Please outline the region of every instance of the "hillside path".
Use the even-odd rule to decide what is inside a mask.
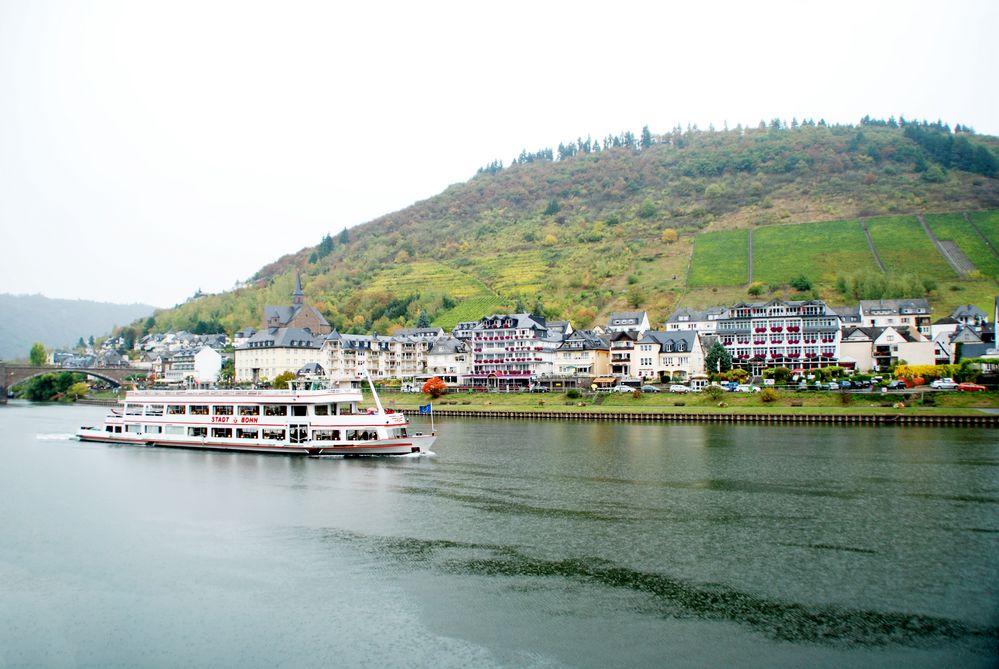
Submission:
[[[748,235],[748,283],[753,283],[753,230],[749,228]]]
[[[999,257],[999,252],[971,219],[967,212],[963,212],[963,216],[965,220],[973,229],[995,256]]]
[[[975,270],[974,266],[959,248],[952,242],[945,243],[938,239],[933,231],[928,225],[923,215],[919,214],[917,218],[925,232],[939,252],[953,269],[957,275],[963,278],[967,276],[970,272]]]
[[[870,251],[882,273],[887,273],[884,265],[875,247],[866,222],[860,220],[860,224],[864,232]]]

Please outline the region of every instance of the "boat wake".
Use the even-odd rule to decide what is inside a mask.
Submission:
[[[40,433],[36,435],[36,440],[43,441],[64,441],[73,440],[76,436],[72,433]]]

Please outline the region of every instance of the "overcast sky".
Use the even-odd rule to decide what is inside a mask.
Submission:
[[[996,85],[998,2],[725,2],[354,2],[189,2],[0,0],[0,292],[172,306],[195,293],[224,291],[281,255],[319,242],[322,237],[432,196],[489,162],[590,134],[595,138],[648,126],[657,133],[679,124],[753,124],[776,117],[854,123],[864,115],[938,119],[971,125],[982,133],[999,134],[999,89]]]

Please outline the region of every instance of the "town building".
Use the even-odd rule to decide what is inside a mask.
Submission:
[[[861,325],[869,327],[912,326],[918,329],[920,333],[927,337],[931,336],[932,310],[926,299],[922,298],[905,299],[861,300],[859,306]]]
[[[329,334],[333,329],[323,315],[315,307],[304,304],[304,294],[301,282],[301,276],[297,274],[295,288],[292,294],[294,304],[279,306],[265,305],[262,329],[289,328],[307,329],[316,336]]]
[[[647,312],[643,311],[639,312],[611,312],[605,332],[611,333],[624,332],[634,332],[639,337],[651,328]]]
[[[589,387],[595,378],[608,376],[610,371],[609,342],[590,330],[576,330],[567,336],[555,350],[555,375],[564,379],[571,377],[577,378],[581,387]]]
[[[163,378],[169,381],[183,382],[197,384],[216,384],[222,366],[223,358],[219,352],[210,346],[198,346],[200,347],[183,349],[172,354],[169,360],[169,366],[163,371]]]
[[[706,335],[715,334],[717,330],[716,325],[718,321],[725,317],[728,313],[728,307],[715,306],[702,310],[683,308],[677,309],[667,319],[665,326],[666,331],[690,330]]]
[[[789,301],[775,299],[764,303],[740,303],[730,308],[728,316],[717,322],[717,337],[731,355],[734,365],[745,369],[755,376],[761,374],[764,368],[782,366],[804,369],[833,365],[839,361],[840,317],[821,300]]]
[[[469,343],[453,337],[443,337],[433,341],[427,354],[426,375],[430,377],[439,377],[449,385],[463,385],[465,378],[469,375],[471,368],[471,347]]]
[[[667,332],[649,330],[636,342],[632,358],[632,376],[651,381],[683,383],[704,372],[704,355],[699,334],[693,330],[665,331]]]
[[[240,383],[259,383],[271,380],[280,374],[289,371],[294,372],[310,363],[319,362],[319,353],[323,340],[306,328],[272,327],[257,331],[243,347],[234,349],[235,382]]]
[[[528,387],[533,378],[551,376],[554,372],[555,350],[562,341],[550,332],[543,317],[522,313],[493,315],[482,318],[473,330],[472,343],[472,370],[468,377],[472,385],[499,387]]]
[[[884,327],[844,327],[842,332],[840,364],[860,372],[885,372],[902,361],[911,365],[935,365],[937,360],[938,346],[933,340],[923,336],[913,325],[902,326],[896,325]]]

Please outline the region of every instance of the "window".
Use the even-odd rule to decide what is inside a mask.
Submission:
[[[195,437],[203,437],[207,436],[207,427],[188,427],[188,436]]]
[[[127,404],[125,412],[126,415],[142,415],[143,411],[143,406],[140,404]]]
[[[283,441],[285,438],[285,429],[263,429],[261,433],[262,438],[266,440],[270,440]]]
[[[307,405],[292,405],[291,410],[292,408],[292,416],[307,416]]]
[[[144,428],[144,432],[147,433],[158,434],[162,433],[162,426],[156,425],[145,425]]]
[[[183,426],[175,425],[169,425],[164,428],[165,433],[171,435],[184,435],[186,431]]]
[[[258,416],[260,413],[260,407],[257,405],[246,406],[244,405],[238,407],[238,414],[241,416]]]
[[[186,405],[167,405],[167,413],[170,415],[179,415],[186,414]]]
[[[145,407],[145,415],[150,416],[162,416],[164,411],[164,404],[152,404]]]
[[[236,431],[236,438],[243,439],[254,439],[258,438],[259,433],[257,429],[237,428]]]
[[[233,409],[234,409],[232,405],[213,405],[212,410],[215,415],[224,416],[228,416],[233,415]]]
[[[211,436],[215,438],[232,438],[232,428],[226,427],[213,427],[211,431]]]
[[[141,430],[141,426],[136,424],[130,424],[126,426],[126,432],[131,433],[139,433]]]
[[[324,416],[329,415],[329,405],[316,405],[314,408],[314,415],[320,416]]]
[[[190,405],[190,413],[193,415],[208,415],[209,411],[207,405]]]
[[[287,416],[287,405],[264,405],[264,416]]]

